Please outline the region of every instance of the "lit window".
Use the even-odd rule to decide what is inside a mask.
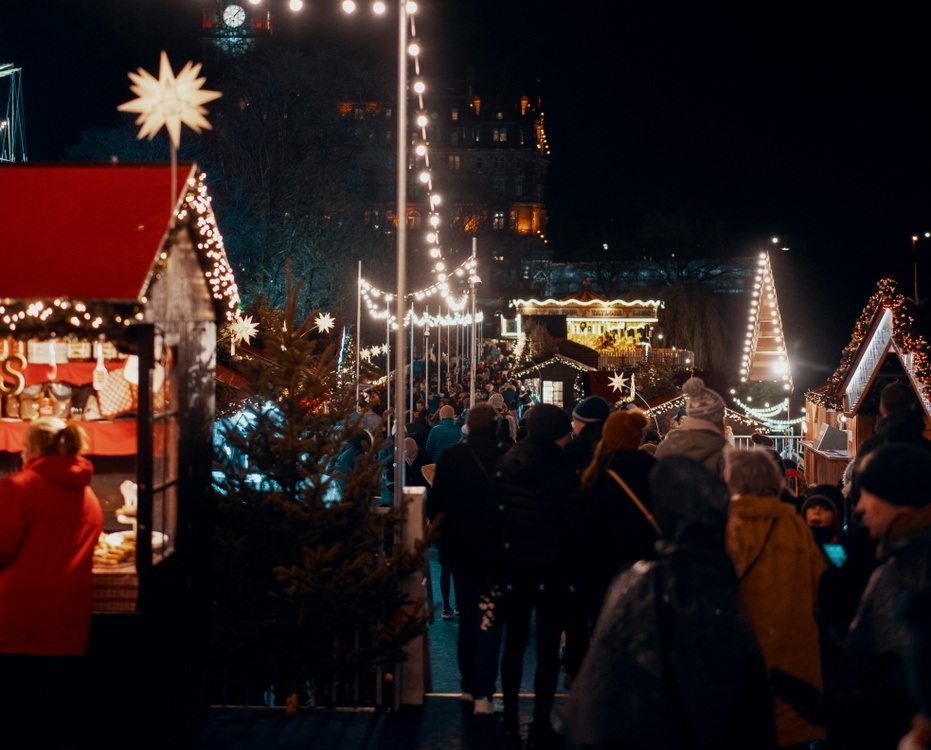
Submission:
[[[450,155],[448,158],[448,169],[453,170],[460,170],[460,156],[456,155]]]
[[[554,381],[542,380],[542,402],[552,404],[560,407],[564,407],[563,392],[563,381]]]
[[[458,109],[456,108],[452,108],[451,113],[451,120],[454,121],[458,121]]]
[[[493,229],[500,230],[505,228],[505,224],[504,215],[502,212],[495,212],[493,216]]]

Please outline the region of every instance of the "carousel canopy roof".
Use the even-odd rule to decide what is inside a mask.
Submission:
[[[171,167],[159,164],[131,165],[79,164],[4,165],[0,170],[0,217],[4,250],[4,271],[0,280],[0,298],[12,299],[64,297],[133,302],[141,296],[191,172],[192,164],[179,165],[175,195],[171,195]]]

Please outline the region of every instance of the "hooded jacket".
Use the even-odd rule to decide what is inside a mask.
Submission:
[[[682,418],[681,425],[668,433],[659,444],[654,455],[657,461],[673,455],[685,457],[701,463],[705,468],[723,477],[724,465],[724,452],[730,448],[725,437],[717,427],[708,421],[687,416]]]
[[[23,470],[0,481],[0,653],[42,655],[83,655],[86,651],[91,620],[93,589],[93,552],[103,527],[103,515],[99,501],[89,485],[93,474],[92,464],[84,457],[42,456],[29,462]]]
[[[776,747],[772,700],[763,658],[739,595],[733,566],[727,555],[724,540],[729,495],[722,481],[695,462],[676,455],[656,464],[650,476],[655,514],[665,536],[657,545],[657,560],[639,561],[619,574],[611,585],[586,656],[562,710],[570,745],[577,750],[653,750],[678,748],[726,750],[767,750]]]

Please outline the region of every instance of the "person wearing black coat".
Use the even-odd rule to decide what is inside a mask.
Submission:
[[[624,570],[611,584],[589,650],[563,707],[562,716],[569,746],[574,750],[770,750],[776,747],[773,701],[763,657],[738,592],[736,574],[724,547],[729,495],[723,482],[695,461],[681,456],[670,456],[656,463],[650,479],[655,516],[664,533],[655,560],[643,560]]]
[[[491,713],[497,677],[503,617],[496,611],[501,596],[498,588],[500,544],[498,493],[494,480],[495,466],[506,448],[495,438],[497,415],[492,407],[479,402],[467,413],[467,439],[450,447],[443,452],[437,465],[432,487],[428,490],[426,508],[428,519],[439,519],[438,549],[445,563],[450,567],[457,605],[460,611],[457,651],[462,700],[473,703],[475,714]]]
[[[603,599],[613,578],[625,567],[641,559],[652,558],[659,532],[651,513],[652,504],[649,476],[656,459],[638,447],[649,420],[641,410],[632,409],[614,412],[607,418],[592,461],[582,474],[580,494],[574,501],[571,567],[575,572],[573,588],[581,594],[582,604],[571,608],[572,623],[566,630],[566,669],[569,685],[587,650],[590,636],[601,610]]]
[[[541,404],[533,407],[527,418],[528,436],[513,445],[498,463],[497,479],[501,490],[502,537],[502,580],[504,584],[505,642],[502,658],[502,689],[504,705],[502,736],[507,741],[520,740],[518,701],[524,653],[528,644],[532,616],[536,617],[536,648],[537,666],[534,682],[535,701],[526,747],[535,749],[558,746],[561,741],[550,720],[559,671],[559,653],[568,595],[568,503],[577,486],[578,476],[563,454],[563,447],[568,443],[571,429],[569,415],[553,404]]]

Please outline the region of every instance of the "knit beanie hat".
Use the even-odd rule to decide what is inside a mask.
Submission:
[[[724,419],[725,411],[725,404],[721,396],[716,392],[705,387],[704,381],[700,378],[692,376],[683,384],[682,389],[688,400],[687,412],[689,417],[700,419],[716,424],[720,423]]]
[[[826,495],[818,494],[812,494],[805,499],[799,512],[803,519],[806,513],[809,508],[819,506],[827,509],[833,512],[835,516],[835,520],[839,521],[840,518],[837,505],[831,498]]]
[[[867,490],[888,503],[899,506],[923,507],[931,504],[931,450],[914,445],[899,443],[889,443],[879,447],[865,457],[863,466],[859,474],[859,488]]]
[[[610,407],[607,401],[601,396],[593,395],[587,397],[577,404],[573,410],[571,418],[587,424],[592,423],[603,422],[608,418],[610,411]]]
[[[569,434],[572,429],[570,418],[563,409],[551,404],[540,404],[533,407],[526,419],[526,425],[529,438],[541,441],[555,441]]]
[[[600,452],[604,454],[628,450],[635,450],[640,446],[643,434],[648,422],[646,415],[638,409],[627,409],[612,413],[608,416],[602,429]]]

